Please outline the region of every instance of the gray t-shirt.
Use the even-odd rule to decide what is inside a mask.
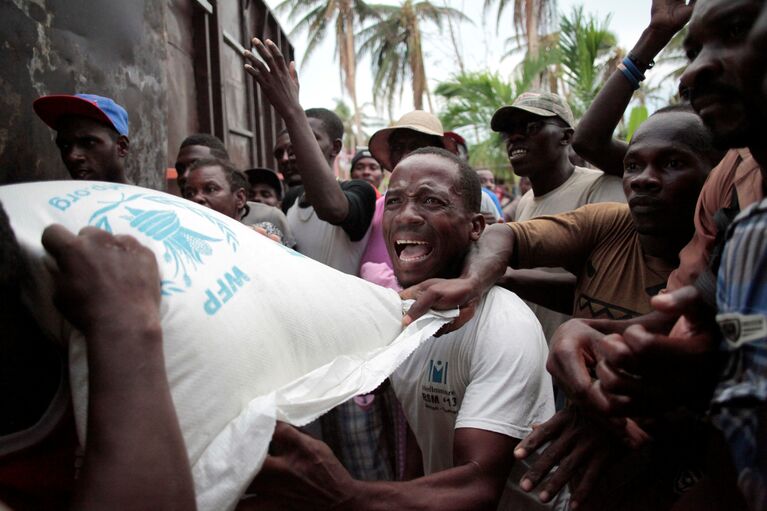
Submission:
[[[248,210],[241,220],[244,225],[252,225],[264,222],[270,223],[279,229],[283,236],[283,244],[291,248],[295,246],[296,242],[287,221],[285,214],[278,208],[261,203],[248,201],[247,204]]]

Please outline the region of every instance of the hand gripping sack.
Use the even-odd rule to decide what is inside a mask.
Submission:
[[[81,181],[62,181],[0,186],[0,199],[32,270],[33,280],[25,290],[25,298],[45,333],[69,346],[70,380],[75,417],[81,442],[86,442],[87,378],[86,345],[81,335],[64,322],[53,305],[51,277],[42,261],[47,257],[40,241],[44,227],[57,222],[75,233],[85,226],[95,226],[117,234],[129,234],[156,253],[162,281],[161,315],[167,376],[192,467],[199,509],[231,509],[264,460],[276,418],[301,426],[355,395],[372,391],[424,340],[432,335],[450,316],[427,316],[401,331],[402,305],[397,293],[342,273],[307,258],[260,235],[240,223],[194,203],[164,193],[127,185]]]

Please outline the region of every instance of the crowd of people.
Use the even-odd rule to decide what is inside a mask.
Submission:
[[[352,157],[350,181],[337,180],[332,167],[342,148],[343,122],[329,109],[301,107],[296,69],[270,40],[252,39],[255,53],[243,52],[244,66],[284,122],[273,149],[278,168],[236,169],[222,140],[208,134],[190,134],[179,147],[175,165],[181,196],[248,225],[264,236],[339,271],[394,290],[413,302],[402,322],[406,326],[431,309],[459,309],[458,317],[414,352],[377,391],[353,398],[301,429],[278,423],[267,459],[236,509],[347,510],[525,510],[548,509],[641,510],[767,510],[767,170],[767,55],[767,3],[756,0],[653,0],[650,23],[577,124],[563,97],[543,90],[523,93],[510,105],[499,105],[488,126],[500,134],[523,196],[499,198],[492,171],[469,166],[466,142],[425,111],[412,111],[378,133]],[[35,325],[20,295],[25,266],[6,214],[0,210],[0,292],[2,296],[4,412],[0,419],[0,509],[195,509],[194,488],[163,365],[159,278],[154,255],[134,239],[87,227],[77,235],[55,225],[44,231],[43,244],[55,262],[56,303],[63,315],[87,337],[89,370],[88,444],[79,453],[70,409],[60,391],[67,364]],[[130,156],[128,112],[112,99],[90,94],[43,96],[34,102],[35,113],[52,129],[70,178],[127,184],[125,165]],[[686,26],[684,45],[690,62],[680,79],[678,103],[657,110],[626,143],[612,135],[656,55]],[[64,411],[51,421],[53,405]]]

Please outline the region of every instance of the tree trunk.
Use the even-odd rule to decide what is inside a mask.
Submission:
[[[538,29],[538,0],[525,0],[525,23],[526,37],[528,45],[528,53],[533,57],[537,57],[539,53],[540,43]]]
[[[356,92],[356,58],[353,21],[353,12],[350,11],[345,18],[345,36],[346,40],[345,49],[347,56],[346,87],[349,92],[352,101],[354,117],[354,126],[355,128],[353,136],[355,147],[351,147],[352,151],[356,150],[356,147],[362,144],[362,140],[361,115]]]
[[[528,55],[534,59],[538,57],[540,50],[540,41],[538,31],[538,0],[525,0],[525,29],[528,46]],[[532,85],[533,89],[538,89],[542,88],[542,77],[539,75],[533,80]]]
[[[456,58],[461,74],[465,74],[465,68],[462,56],[457,41],[454,29],[452,20],[452,16],[448,14],[447,19],[450,36]],[[447,9],[448,4],[447,0],[444,0],[444,4]],[[463,12],[463,4],[461,9]]]

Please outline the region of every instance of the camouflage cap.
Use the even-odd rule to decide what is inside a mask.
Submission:
[[[504,106],[498,109],[494,114],[491,121],[491,128],[497,132],[503,131],[503,128],[516,112],[523,111],[544,117],[558,117],[564,121],[569,127],[574,127],[574,118],[571,109],[565,100],[558,95],[548,92],[536,91],[534,92],[526,92],[517,97],[517,98],[511,106]]]

